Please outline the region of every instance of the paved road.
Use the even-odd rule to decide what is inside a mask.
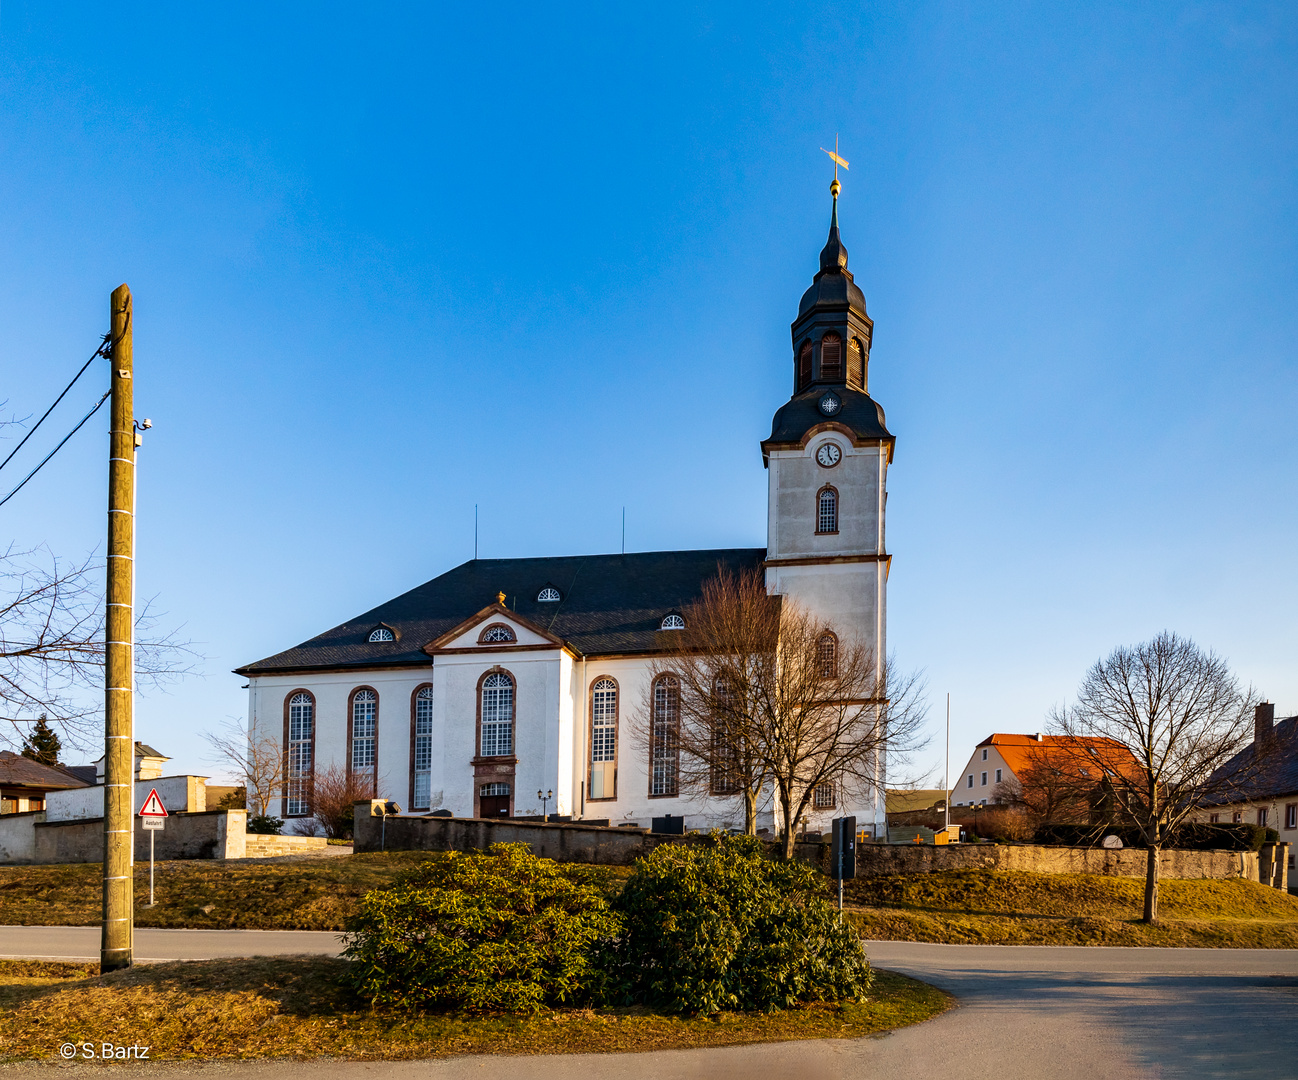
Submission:
[[[243,956],[300,954],[337,955],[341,947],[339,935],[330,932],[151,929],[137,927],[135,931],[135,960],[142,963],[179,959],[185,960]],[[102,931],[97,927],[0,926],[0,958],[18,958],[98,961]]]
[[[1298,1079],[1298,1053],[1287,1033],[1298,1005],[1298,950],[1198,950],[949,946],[877,941],[869,947],[874,963],[923,978],[955,993],[960,1005],[937,1020],[878,1039],[806,1042],[718,1050],[674,1051],[652,1054],[517,1058],[464,1058],[432,1062],[311,1064],[312,1080],[516,1080],[564,1080],[594,1074],[605,1080],[928,1080],[1111,1080],[1166,1080],[1195,1077],[1265,1080]],[[183,956],[330,951],[329,935],[301,935],[274,932],[138,931],[137,950]],[[167,1080],[237,1075],[236,1080],[285,1080],[302,1074],[301,1065],[233,1063],[165,1068]],[[0,951],[11,952],[10,932],[40,928],[0,928]],[[31,940],[46,949],[52,938],[35,934]],[[20,1066],[3,1070],[29,1072],[50,1066]]]

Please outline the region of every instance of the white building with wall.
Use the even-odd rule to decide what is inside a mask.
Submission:
[[[292,775],[280,805],[269,810],[290,819],[310,815],[312,780],[323,769],[344,769],[411,812],[447,811],[457,816],[530,815],[543,810],[536,792],[551,792],[548,813],[647,825],[653,817],[684,816],[688,827],[738,827],[744,819],[740,799],[681,789],[671,743],[671,688],[651,684],[651,665],[666,651],[690,604],[719,569],[762,568],[769,593],[789,597],[871,649],[881,666],[886,651],[886,585],[890,561],[885,542],[886,478],[895,445],[880,408],[866,392],[872,326],[838,234],[836,205],[819,269],[792,325],[793,395],[777,412],[761,453],[769,475],[768,547],[528,559],[473,560],[291,649],[237,670],[247,678],[252,735],[283,742]],[[862,791],[820,791],[808,828],[826,827],[831,817],[854,813],[865,830],[884,827],[884,761],[877,762],[877,785]],[[774,824],[768,797],[761,823]]]

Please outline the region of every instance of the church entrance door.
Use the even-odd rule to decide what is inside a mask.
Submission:
[[[479,799],[479,816],[483,818],[497,818],[510,816],[510,802],[511,786],[506,783],[491,783],[481,785]]]

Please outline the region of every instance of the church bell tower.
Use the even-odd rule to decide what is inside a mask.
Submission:
[[[840,238],[837,215],[838,181],[835,177],[829,234],[813,282],[802,298],[791,328],[793,394],[775,414],[770,437],[760,445],[769,474],[766,579],[768,593],[784,595],[833,625],[836,633],[869,646],[881,666],[886,653],[886,586],[890,560],[885,543],[886,478],[895,443],[880,406],[868,395],[868,375],[873,326],[861,291],[848,268],[848,253]]]

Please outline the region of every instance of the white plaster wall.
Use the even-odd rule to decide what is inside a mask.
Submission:
[[[887,448],[876,445],[855,448],[843,434],[828,430],[813,436],[803,450],[776,451],[769,454],[768,499],[768,558],[780,558],[843,554],[878,554],[884,552],[883,495],[886,489]],[[817,493],[827,484],[836,488],[839,495],[839,533],[817,536]],[[814,456],[825,442],[834,442],[843,454],[837,467],[822,468]]]
[[[960,805],[980,804],[985,801],[989,804],[995,802],[996,778],[996,769],[1002,769],[1002,783],[1014,779],[1014,774],[993,744],[987,747],[975,749],[963,771],[953,776],[954,783],[951,799],[953,806]],[[968,778],[973,775],[973,787],[968,787]],[[983,773],[987,774],[986,784],[981,781]],[[987,750],[987,760],[983,760],[983,750]]]
[[[95,786],[48,792],[46,798],[46,820],[52,822],[103,817],[104,809],[104,786]],[[133,812],[137,812],[152,789],[156,789],[167,812],[187,812],[204,810],[205,806],[189,806],[190,777],[184,775],[136,781],[134,787]]]

